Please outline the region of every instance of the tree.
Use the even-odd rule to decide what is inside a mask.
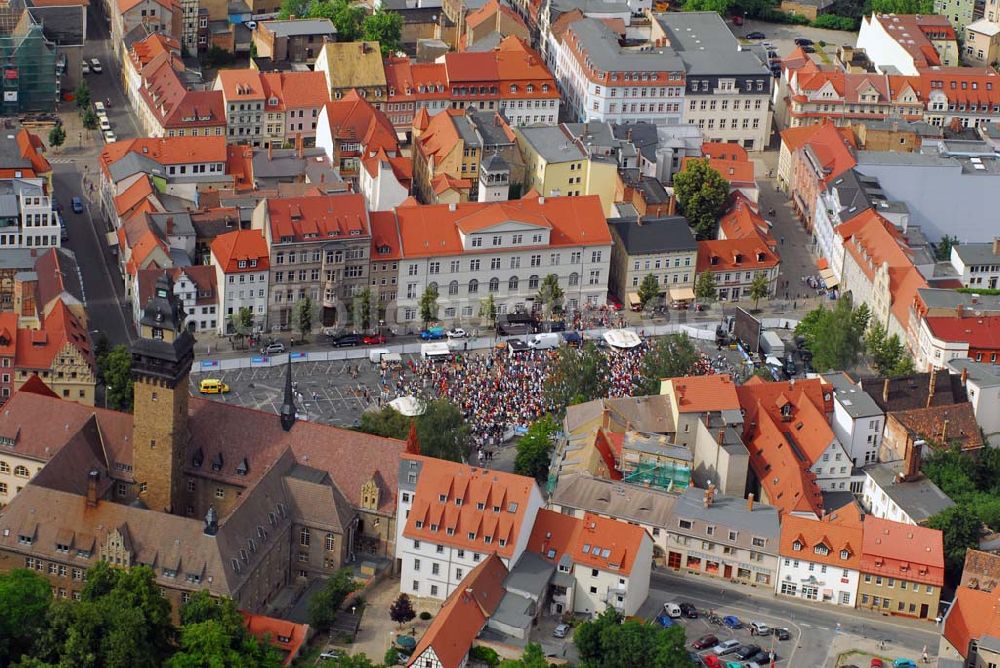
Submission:
[[[660,293],[660,287],[657,278],[654,274],[647,274],[642,280],[638,288],[638,295],[642,309],[645,310],[649,304],[658,298]]]
[[[751,282],[749,295],[754,301],[754,310],[758,310],[759,300],[765,298],[769,296],[770,289],[770,284],[767,276],[763,273],[758,273]]]
[[[401,593],[392,604],[390,608],[390,618],[400,626],[411,621],[416,617],[416,613],[413,607],[410,599],[406,593]]]
[[[691,339],[684,333],[667,334],[655,340],[646,354],[642,363],[642,378],[639,392],[643,394],[660,394],[660,383],[662,379],[693,375],[700,357],[700,353]]]
[[[711,167],[708,159],[688,161],[686,168],[674,176],[674,193],[688,222],[700,238],[709,238],[726,204],[729,193],[729,184],[720,173]]]
[[[492,293],[489,293],[480,303],[480,308],[479,315],[483,318],[487,318],[493,327],[495,327],[498,314],[498,310]]]
[[[714,272],[706,270],[697,275],[694,290],[695,296],[698,302],[703,303],[713,303],[717,298],[717,286]]]
[[[126,412],[131,410],[133,399],[133,381],[131,375],[131,354],[125,345],[117,345],[106,355],[103,373],[105,385],[105,394],[108,407]]]
[[[253,310],[249,307],[241,307],[236,311],[228,316],[230,327],[236,339],[241,342],[253,332],[254,320]]]
[[[536,301],[543,309],[546,315],[553,313],[558,313],[562,311],[564,292],[559,283],[558,275],[553,273],[545,276],[541,283],[537,294]]]
[[[308,603],[308,613],[310,624],[319,631],[328,631],[348,595],[357,589],[359,585],[354,581],[350,568],[341,568],[330,578],[326,582],[323,588],[313,594]]]
[[[362,25],[362,38],[366,41],[375,41],[379,42],[382,54],[385,58],[401,50],[400,42],[403,24],[403,16],[396,12],[387,12],[380,8],[372,14],[364,18]]]
[[[471,443],[471,430],[459,408],[447,399],[441,398],[426,402],[424,413],[416,418],[417,435],[423,455],[454,461],[463,461],[467,456]],[[364,432],[390,438],[405,439],[408,435],[412,418],[404,416],[390,406],[378,411],[368,411],[362,414],[358,430]]]
[[[908,351],[896,333],[887,337],[885,327],[876,322],[871,325],[865,337],[865,348],[870,358],[872,365],[879,374],[891,377],[896,377],[913,373],[913,363]]]
[[[352,4],[347,0],[312,0],[308,4],[305,17],[312,18],[325,18],[330,20],[337,30],[337,41],[350,42],[357,41],[361,38],[365,12],[362,6],[356,4]]]
[[[936,259],[940,261],[946,261],[950,260],[952,248],[960,243],[958,237],[949,235],[944,235],[936,246],[935,253]]]
[[[97,369],[97,379],[99,383],[104,383],[104,370],[106,365],[107,357],[110,351],[110,344],[106,335],[102,331],[99,335],[95,343],[93,352]]]
[[[91,92],[88,83],[84,78],[74,92],[74,96],[77,106],[84,111],[90,108],[91,98]]]
[[[584,668],[618,668],[622,666],[648,666],[652,668],[694,668],[685,648],[685,637],[683,627],[676,625],[666,629],[654,624],[647,624],[634,620],[622,621],[621,615],[610,606],[595,619],[581,624],[574,633],[574,640]]]
[[[84,109],[82,113],[81,120],[82,124],[85,129],[92,130],[96,129],[98,125],[98,119],[93,109],[89,108]]]
[[[383,666],[396,666],[400,660],[400,652],[395,646],[390,646],[386,651],[383,660]]]
[[[212,597],[206,589],[195,593],[181,609],[181,625],[178,651],[167,662],[168,668],[198,668],[206,666],[225,668],[247,666],[261,668],[278,668],[281,664],[281,656],[269,643],[260,641],[249,633],[233,601],[227,598],[217,599]]]
[[[353,317],[355,325],[363,331],[368,330],[371,326],[375,303],[373,294],[370,288],[365,288],[354,298],[353,309],[354,312]]]
[[[331,665],[335,668],[378,668],[364,653],[352,655],[346,655],[334,660]]]
[[[313,322],[313,304],[312,300],[309,296],[305,296],[295,303],[294,312],[295,325],[300,334],[301,338],[304,340],[308,337],[312,330]]]
[[[7,665],[25,654],[29,654],[36,638],[43,628],[45,620],[52,598],[51,588],[47,580],[33,571],[25,569],[14,569],[8,573],[0,574],[0,601],[4,601],[0,608],[0,665]]]
[[[813,353],[812,366],[819,372],[848,369],[855,365],[864,347],[863,339],[870,315],[868,307],[863,304],[852,311],[850,299],[842,298],[837,303],[834,309],[830,310],[821,305],[806,315],[796,327],[796,333],[805,337],[808,349]]]
[[[287,20],[292,16],[301,17],[305,16],[308,3],[306,0],[282,0],[278,15],[278,19],[283,20]]]
[[[579,349],[567,347],[560,348],[545,385],[545,396],[549,403],[561,412],[566,406],[577,404],[607,396],[609,369],[607,357],[596,346],[593,342],[588,342]]]
[[[870,0],[870,11],[879,14],[922,14],[926,15],[934,13],[934,9],[933,0]]]
[[[65,141],[66,137],[66,133],[61,124],[56,124],[50,131],[48,137],[49,144],[54,148],[60,147]]]
[[[554,446],[554,436],[559,430],[559,426],[550,415],[545,415],[534,422],[523,436],[518,441],[514,467],[515,473],[535,478],[539,483],[544,483],[548,476],[552,450]]]
[[[514,660],[505,660],[499,663],[500,668],[548,668],[549,664],[546,658],[543,650],[540,644],[532,642],[528,643],[520,659]]]
[[[964,504],[951,507],[931,517],[928,521],[927,526],[942,531],[945,557],[946,569],[952,581],[955,574],[960,574],[964,565],[966,551],[970,548],[977,548],[982,534],[982,519],[970,508]]]
[[[438,293],[437,288],[433,285],[428,285],[421,296],[419,303],[420,315],[426,329],[430,322],[437,319],[438,311],[437,298],[438,300]]]

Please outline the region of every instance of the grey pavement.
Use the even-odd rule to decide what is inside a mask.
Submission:
[[[788,55],[795,47],[794,40],[801,37],[812,39],[816,43],[822,41],[831,46],[827,51],[834,54],[838,45],[855,45],[857,34],[850,32],[822,29],[796,25],[771,23],[750,19],[741,27],[731,25],[733,32],[740,38],[752,32],[762,32],[767,36],[765,40],[774,44],[779,55],[783,57]]]
[[[836,666],[837,655],[844,649],[834,649],[833,637],[843,637],[844,648],[856,646],[874,650],[879,640],[890,640],[890,646],[885,652],[896,651],[912,657],[918,656],[925,646],[934,657],[938,645],[939,629],[933,622],[883,616],[865,611],[815,603],[809,604],[779,597],[771,589],[748,588],[705,576],[679,575],[670,571],[656,570],[651,580],[649,597],[639,612],[643,617],[652,618],[666,601],[689,601],[701,610],[708,608],[721,615],[734,614],[744,622],[760,620],[772,626],[787,627],[793,639],[783,642],[775,641],[774,650],[778,657],[777,666],[791,668]],[[745,628],[735,631],[708,625],[705,620],[682,620],[689,642],[706,633],[712,633],[722,638],[734,637],[744,642],[754,642],[763,646],[763,639],[752,639]]]

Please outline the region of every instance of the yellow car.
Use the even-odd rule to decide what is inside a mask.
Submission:
[[[230,387],[225,383],[218,379],[202,379],[199,384],[199,391],[204,394],[227,393],[230,391]]]

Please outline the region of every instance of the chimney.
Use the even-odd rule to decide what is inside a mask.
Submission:
[[[667,214],[670,216],[676,215],[677,203],[676,196],[672,194],[669,199],[668,203],[668,207]]]
[[[273,158],[273,142],[269,142],[268,145],[268,161],[271,161]]]
[[[943,446],[947,446],[947,437],[949,421],[948,419],[944,419],[940,435],[940,440]]]
[[[100,479],[100,472],[96,469],[91,469],[88,473],[86,500],[87,507],[94,508],[97,506],[98,497],[97,486]]]
[[[965,387],[967,383],[968,373],[968,369],[967,367],[963,367],[961,374],[961,384],[964,388]]]
[[[747,503],[746,507],[748,511],[753,511],[754,507],[754,501],[755,497],[752,492],[747,495]]]
[[[956,305],[956,314],[958,318],[962,318],[964,314],[964,308],[963,304],[960,303]]]
[[[717,441],[720,446],[724,445],[725,435],[725,429],[723,428],[718,431],[717,437]]]
[[[296,155],[298,159],[302,159],[304,155],[304,142],[301,131],[296,133],[295,141]]]
[[[885,377],[883,385],[883,392],[882,396],[883,398],[883,402],[887,404],[889,400],[890,386],[890,379]]]
[[[932,401],[935,393],[937,373],[937,367],[932,366],[930,370],[929,377],[928,396],[926,404],[928,408],[932,405]]]
[[[902,480],[905,482],[915,480],[919,477],[920,473],[921,458],[924,441],[920,439],[915,440],[911,438],[907,438],[904,459],[904,464]]]
[[[993,243],[992,247],[994,255],[1000,255],[1000,237],[994,237]]]

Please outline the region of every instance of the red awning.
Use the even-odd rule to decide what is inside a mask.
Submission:
[[[829,268],[829,264],[826,258],[818,258],[816,262],[817,268],[821,270]]]

